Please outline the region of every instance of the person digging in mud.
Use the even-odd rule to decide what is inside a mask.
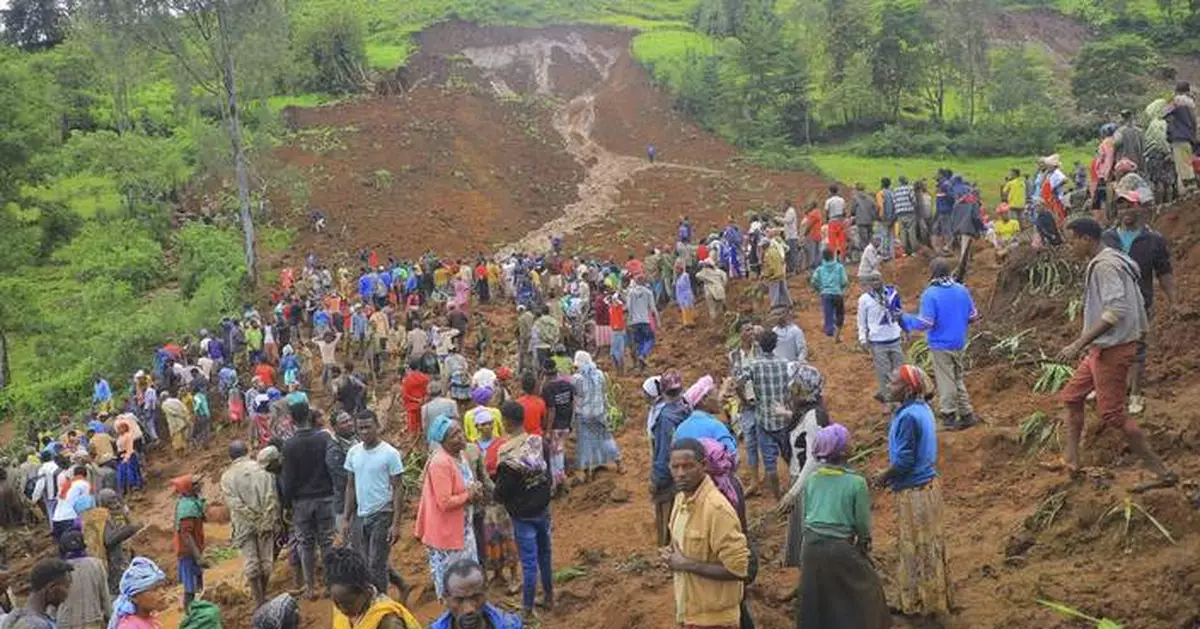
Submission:
[[[921,330],[926,331],[940,401],[939,406],[944,430],[963,430],[976,425],[978,421],[973,412],[964,379],[966,355],[965,350],[970,323],[979,317],[969,290],[951,276],[950,262],[945,258],[939,257],[932,261],[930,267],[932,279],[922,295],[919,313],[915,315],[903,314],[900,322],[906,331]]]
[[[1083,302],[1083,331],[1079,337],[1060,351],[1057,358],[1063,362],[1073,360],[1086,350],[1071,379],[1059,394],[1067,410],[1067,441],[1063,463],[1074,476],[1079,470],[1079,446],[1084,426],[1086,398],[1091,391],[1096,391],[1096,407],[1105,425],[1121,428],[1130,447],[1156,479],[1135,486],[1135,492],[1176,485],[1178,478],[1151,449],[1136,421],[1126,413],[1126,386],[1130,368],[1134,366],[1141,342],[1149,328],[1139,281],[1138,265],[1130,257],[1118,249],[1104,246],[1101,225],[1093,219],[1084,217],[1073,220],[1067,226],[1069,249],[1076,260],[1089,260],[1085,271]]]
[[[1119,249],[1136,262],[1140,271],[1138,282],[1146,312],[1147,322],[1153,322],[1154,282],[1156,277],[1166,299],[1166,306],[1169,312],[1179,310],[1170,252],[1166,240],[1162,235],[1145,225],[1143,207],[1120,195],[1116,201],[1119,224],[1104,233],[1104,244]],[[1140,414],[1144,409],[1142,386],[1146,365],[1146,336],[1138,342],[1138,351],[1130,376],[1128,413],[1135,415]]]
[[[744,582],[749,574],[751,552],[740,521],[734,507],[706,472],[706,453],[704,445],[694,439],[681,439],[670,447],[669,467],[673,483],[679,490],[674,499],[668,527],[671,532],[669,546],[660,549],[661,557],[672,574],[676,592],[676,620],[685,627],[707,628],[734,627],[740,624]]]

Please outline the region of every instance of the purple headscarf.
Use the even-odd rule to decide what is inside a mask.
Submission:
[[[818,430],[813,447],[813,456],[818,460],[824,462],[831,458],[837,458],[843,456],[848,445],[849,432],[842,424],[832,423]]]
[[[737,493],[733,481],[733,475],[736,469],[737,463],[736,455],[726,450],[724,446],[714,439],[708,438],[698,439],[705,449],[706,473],[710,476],[721,492],[735,509],[739,507]]]
[[[478,387],[473,390],[471,394],[473,400],[477,405],[484,406],[489,402],[493,394],[493,390],[489,387]]]

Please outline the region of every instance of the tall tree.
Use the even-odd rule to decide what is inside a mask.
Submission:
[[[898,119],[902,94],[918,85],[921,69],[921,48],[924,44],[924,34],[927,30],[918,4],[905,0],[886,0],[880,10],[880,25],[871,53],[872,76],[875,87],[879,90],[887,104],[889,115],[893,121]]]
[[[1148,87],[1146,75],[1156,62],[1156,55],[1150,43],[1138,35],[1124,34],[1107,39],[1089,42],[1082,47],[1074,62],[1071,80],[1071,91],[1080,110],[1103,115],[1114,115],[1126,107],[1134,108],[1143,101]]]
[[[241,120],[240,101],[244,70],[254,71],[258,65],[269,65],[273,59],[284,57],[281,46],[286,40],[286,19],[275,0],[139,0],[135,5],[136,11],[128,28],[145,42],[171,55],[193,83],[217,99],[230,143],[236,182],[240,219],[243,231],[247,274],[251,286],[257,283],[257,264],[255,232],[249,180],[249,170]]]
[[[1008,46],[993,50],[991,56],[991,66],[987,102],[989,111],[996,114],[1006,114],[1026,107],[1051,105],[1051,76],[1049,68],[1044,59],[1035,52],[1023,46]]]
[[[863,0],[823,0],[824,13],[823,20],[823,44],[828,64],[824,79],[826,91],[832,93],[840,90],[847,79],[848,70],[855,62],[855,58],[863,55],[868,46],[869,28],[869,8]],[[849,122],[854,113],[859,107],[858,102],[842,101],[834,104],[833,108],[842,110],[844,122]]]
[[[7,0],[8,8],[0,11],[0,21],[3,25],[3,39],[10,44],[28,50],[38,50],[52,47],[63,41],[64,35],[62,25],[64,13],[57,0]]]
[[[989,70],[988,41],[984,26],[988,14],[993,10],[989,0],[940,0],[940,8],[933,9],[944,11],[946,19],[940,24],[945,30],[944,36],[949,45],[946,51],[958,77],[967,108],[967,125],[975,124],[976,107]]]
[[[746,11],[746,0],[702,0],[692,9],[691,20],[693,25],[698,31],[714,37],[722,37],[737,36],[741,31]]]

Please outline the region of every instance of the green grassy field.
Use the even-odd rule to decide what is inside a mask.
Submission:
[[[881,178],[886,176],[895,181],[899,175],[905,175],[911,180],[926,178],[932,182],[939,168],[950,168],[964,176],[968,180],[979,183],[985,204],[991,208],[1000,201],[1000,189],[1010,169],[1017,168],[1024,174],[1035,169],[1037,156],[996,157],[991,158],[946,157],[894,158],[861,157],[843,151],[828,149],[820,149],[812,152],[810,156],[814,164],[827,176],[848,185],[862,182],[871,190],[877,189]],[[1069,169],[1076,160],[1086,164],[1091,158],[1092,150],[1084,147],[1063,147],[1059,152],[1065,169]]]

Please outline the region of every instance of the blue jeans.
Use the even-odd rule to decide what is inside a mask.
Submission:
[[[512,518],[515,539],[522,567],[522,605],[525,610],[533,610],[539,574],[547,602],[553,602],[553,589],[551,559],[550,517],[548,512],[536,518]]]
[[[632,348],[636,356],[640,360],[645,360],[649,354],[654,345],[654,333],[649,323],[635,323],[629,325],[629,332],[632,337]]]
[[[774,434],[769,432],[762,427],[761,422],[756,421],[755,429],[757,445],[761,452],[762,459],[764,470],[767,474],[776,474],[776,463],[780,454],[779,445]]]
[[[844,326],[845,313],[844,300],[843,295],[836,295],[820,294],[823,316],[823,331],[826,336],[834,336],[837,329]]]
[[[757,429],[755,419],[755,410],[753,408],[741,411],[739,419],[746,446],[748,464],[752,469],[756,469],[758,465],[760,448],[757,436]]]

